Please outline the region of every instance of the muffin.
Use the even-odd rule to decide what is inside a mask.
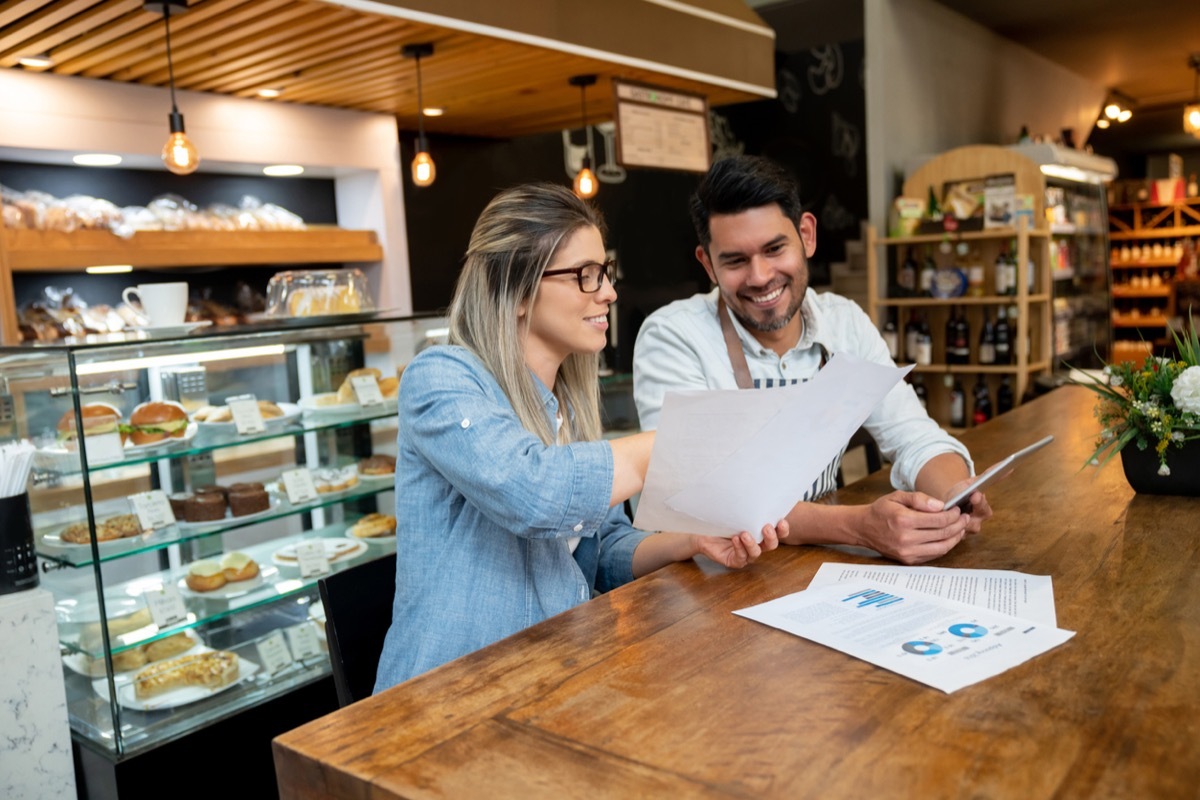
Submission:
[[[222,501],[227,503],[228,495],[228,491],[225,487],[217,485],[205,485],[195,489],[196,496],[203,495],[216,495],[222,498]]]
[[[167,497],[176,520],[185,520],[185,510],[186,502],[192,495],[181,492],[179,493],[173,493]]]

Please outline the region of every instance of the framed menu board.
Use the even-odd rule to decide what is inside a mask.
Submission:
[[[613,96],[615,100],[617,162],[626,167],[643,167],[704,173],[709,169],[712,149],[710,144],[707,100],[704,96],[637,83],[613,79]]]

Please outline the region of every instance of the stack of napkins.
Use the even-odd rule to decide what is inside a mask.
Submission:
[[[804,591],[734,612],[739,615],[819,643],[949,693],[1001,673],[1059,645],[1075,634],[1057,627],[1051,578],[1001,570],[979,570],[825,563]]]

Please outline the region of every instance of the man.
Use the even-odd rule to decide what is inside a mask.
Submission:
[[[892,366],[885,342],[865,313],[854,303],[838,295],[809,293],[807,261],[816,248],[816,218],[801,209],[796,182],[780,166],[763,158],[742,156],[721,161],[712,167],[692,199],[691,212],[699,242],[695,253],[717,289],[662,307],[645,320],[635,343],[634,392],[643,429],[655,429],[666,391],[694,389],[768,388],[811,379],[830,356],[843,352]],[[797,488],[801,499],[789,514],[790,534],[780,542],[792,544],[846,544],[864,546],[903,563],[914,564],[932,560],[951,550],[968,532],[976,532],[992,512],[982,492],[972,494],[970,514],[941,503],[970,478],[974,469],[966,449],[928,417],[907,382],[894,387],[864,424],[892,464],[893,492],[865,506],[837,506],[811,502],[833,489],[840,454],[812,487]]]

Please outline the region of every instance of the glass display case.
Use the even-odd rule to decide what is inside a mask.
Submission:
[[[394,466],[398,375],[420,349],[445,337],[445,319],[380,313],[272,321],[262,326],[174,331],[172,335],[126,334],[0,349],[0,382],[15,413],[0,428],[0,441],[29,438],[38,449],[28,492],[43,586],[54,594],[71,727],[78,735],[118,759],[156,746],[330,673],[316,583],[321,576],[395,551]]]

